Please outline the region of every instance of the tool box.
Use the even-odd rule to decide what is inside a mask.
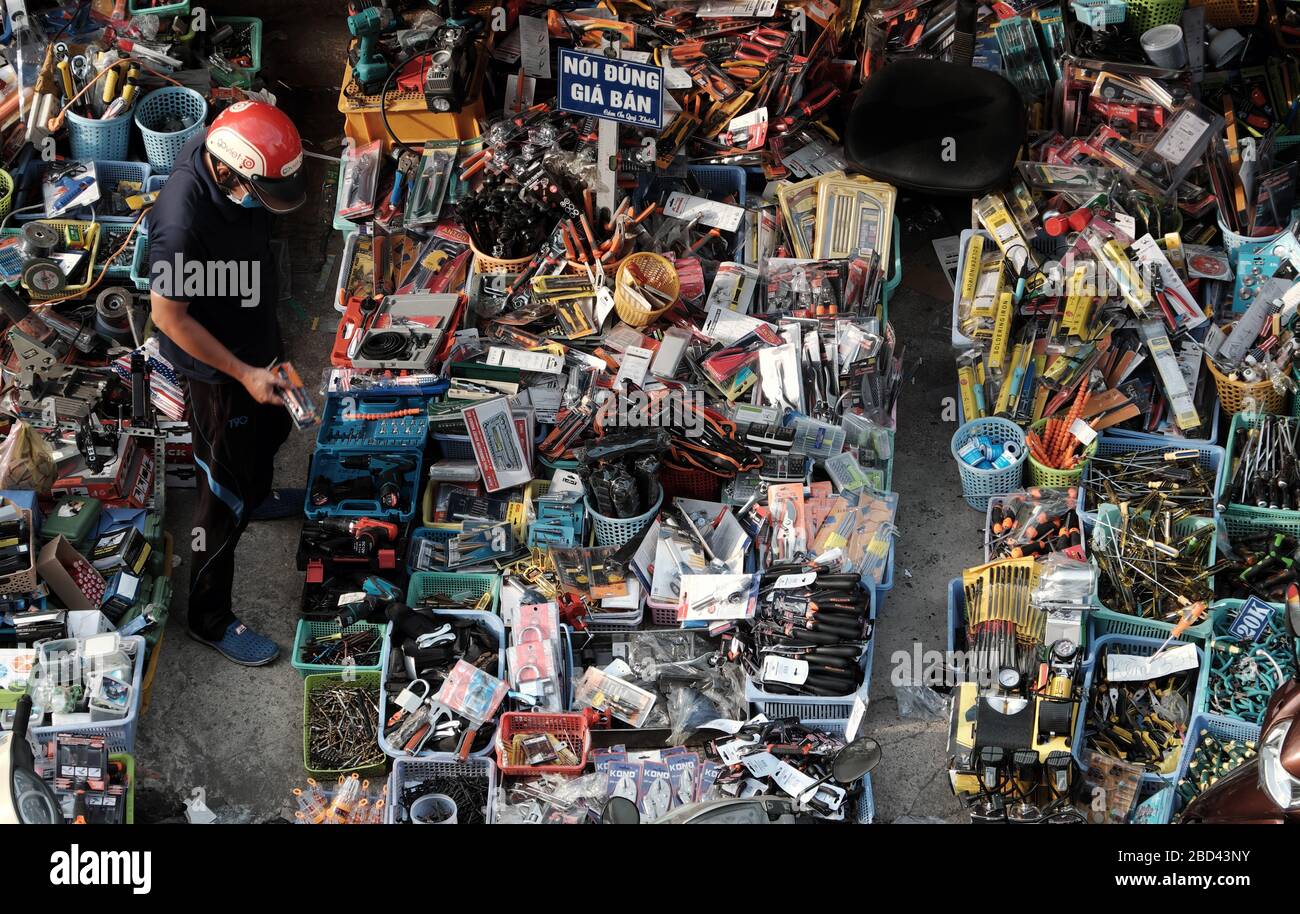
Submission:
[[[315,520],[325,517],[372,517],[406,522],[414,516],[424,455],[418,451],[407,451],[392,455],[379,454],[363,448],[329,448],[316,450],[312,459],[305,509],[308,519]]]

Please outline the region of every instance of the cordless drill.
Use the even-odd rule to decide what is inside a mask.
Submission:
[[[351,2],[349,6],[348,28],[351,35],[359,40],[349,56],[354,76],[364,93],[372,94],[380,90],[389,75],[391,68],[389,63],[379,46],[379,36],[393,28],[396,20],[392,10],[383,6],[362,6],[362,2]]]

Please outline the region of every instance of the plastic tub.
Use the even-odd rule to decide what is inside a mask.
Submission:
[[[1199,443],[1155,436],[1117,436],[1103,435],[1098,440],[1094,457],[1110,457],[1117,454],[1134,453],[1147,453],[1171,450],[1194,450],[1198,453],[1197,464],[1215,479],[1213,493],[1216,498],[1222,491],[1227,471],[1224,449],[1214,444]],[[1095,523],[1096,511],[1088,512],[1085,489],[1090,477],[1092,462],[1090,461],[1080,481],[1079,490],[1078,513],[1081,519],[1090,526]],[[1213,516],[1213,504],[1202,516]]]
[[[331,621],[314,621],[303,619],[298,622],[291,654],[291,666],[303,676],[321,673],[343,672],[349,669],[356,671],[379,671],[381,658],[377,657],[374,663],[362,665],[351,665],[320,663],[307,663],[300,659],[303,648],[313,639],[333,634],[369,631],[379,634],[383,639],[387,639],[391,624],[381,624],[365,622],[359,622],[344,628]],[[380,654],[382,658],[382,640]]]
[[[313,777],[334,777],[355,772],[361,775],[377,773],[383,770],[386,760],[381,760],[373,764],[357,769],[321,769],[310,767],[310,696],[312,692],[335,688],[363,688],[381,686],[381,708],[382,706],[382,691],[379,672],[357,672],[352,680],[345,680],[342,674],[329,673],[308,675],[304,680],[303,725],[303,762],[304,770]],[[381,721],[376,720],[377,727]]]
[[[501,716],[495,740],[497,766],[503,775],[535,776],[546,773],[576,775],[582,773],[586,765],[591,739],[586,716],[582,713],[554,713],[508,712]],[[505,764],[505,746],[509,744],[516,734],[548,733],[557,736],[578,756],[579,762],[575,765],[563,765],[513,766]]]

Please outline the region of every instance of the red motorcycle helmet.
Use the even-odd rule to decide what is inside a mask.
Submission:
[[[306,199],[305,182],[302,170],[303,153],[300,135],[290,118],[274,106],[264,102],[247,100],[235,103],[219,114],[208,129],[205,141],[206,151],[241,177],[261,204],[273,213],[288,213],[300,207]]]

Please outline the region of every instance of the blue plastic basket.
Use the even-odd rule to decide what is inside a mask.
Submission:
[[[1121,635],[1107,635],[1094,640],[1084,668],[1083,701],[1078,711],[1072,750],[1077,762],[1084,768],[1086,705],[1090,698],[1092,682],[1103,651],[1118,647],[1123,655],[1152,656],[1162,647],[1162,640]],[[1203,649],[1197,644],[1196,649],[1200,663],[1196,683],[1189,704],[1189,737],[1192,732],[1191,723],[1195,722],[1195,710],[1200,703],[1206,687],[1209,667]],[[1176,783],[1184,754],[1187,747],[1185,743],[1178,762],[1170,774],[1145,773],[1142,779],[1144,786],[1154,782]]]
[[[120,182],[140,183],[142,191],[146,188],[151,171],[149,163],[125,161],[93,160],[97,182],[100,188],[101,200],[106,199],[115,189]],[[100,222],[107,225],[130,225],[136,221],[138,213],[122,215],[99,215],[93,212],[95,204],[65,211],[58,218]],[[28,206],[42,204],[42,180],[45,170],[43,162],[33,162],[34,176],[24,184],[14,203],[20,209]],[[33,209],[20,213],[15,213],[11,221],[15,223],[22,223],[44,219],[43,209]]]
[[[596,544],[600,546],[620,547],[634,540],[640,539],[658,514],[663,502],[663,494],[661,489],[659,497],[651,509],[640,515],[630,518],[617,518],[604,516],[596,511],[589,498],[584,500],[587,513],[593,525]]]
[[[714,165],[691,165],[686,169],[699,188],[702,195],[711,200],[720,201],[731,196],[734,206],[744,207],[746,196],[746,174],[743,168],[736,166]],[[639,179],[636,197],[640,203],[657,198],[672,185],[671,179],[643,174]],[[737,232],[733,250],[733,256],[742,251],[744,240],[744,223]]]
[[[962,425],[953,435],[949,449],[958,466],[965,500],[972,508],[985,513],[991,496],[1009,494],[1021,488],[1023,471],[1027,452],[1023,430],[1008,420],[996,418],[974,419]],[[967,464],[958,456],[960,448],[972,439],[987,436],[994,445],[1013,444],[1019,446],[1020,454],[1010,466],[1000,469],[981,469]]]
[[[863,672],[863,683],[850,694],[843,696],[817,696],[783,695],[766,692],[750,677],[746,675],[745,686],[746,698],[755,713],[765,713],[769,718],[796,717],[804,721],[811,720],[821,722],[846,720],[850,716],[855,701],[860,697],[864,703],[868,702],[874,656],[875,639],[874,632],[858,662]],[[869,589],[865,591],[870,595],[869,617],[874,624],[876,617],[875,590]]]
[[[128,112],[109,120],[93,119],[68,111],[65,115],[69,133],[71,157],[79,161],[113,160],[117,161],[126,160],[129,151],[132,115]]]
[[[207,112],[207,104],[202,95],[188,88],[170,86],[153,91],[145,96],[136,106],[135,121],[142,134],[149,163],[158,172],[167,173],[171,171],[180,152],[190,139],[204,129]],[[159,129],[164,120],[171,117],[180,117],[191,125],[178,131],[166,132]]]
[[[492,758],[484,757],[462,760],[453,754],[440,753],[423,757],[401,756],[394,760],[393,769],[389,777],[384,819],[385,824],[398,824],[398,805],[401,801],[404,786],[407,781],[416,782],[433,778],[482,783],[486,790],[485,821],[489,824],[494,824],[497,787],[498,783],[498,770]]]
[[[1161,440],[1166,442],[1185,443],[1206,443],[1213,444],[1218,442],[1220,423],[1223,412],[1216,399],[1211,410],[1211,421],[1207,431],[1201,435],[1189,437],[1184,437],[1177,435],[1140,432],[1118,427],[1113,427],[1105,431],[1106,436]]]
[[[499,646],[496,676],[504,680],[506,676],[506,663],[505,654],[506,636],[504,623],[498,615],[488,612],[436,609],[436,613],[446,616],[475,620],[497,636]],[[379,705],[381,722],[387,718],[387,695],[390,672],[391,646],[392,639],[388,637],[385,641],[381,659]],[[377,739],[381,750],[391,758],[408,757],[389,743],[381,725]],[[489,738],[484,749],[471,753],[471,758],[481,758],[492,755],[494,740]],[[476,741],[484,733],[495,733],[495,721],[483,724]],[[435,752],[421,752],[416,758],[432,757]],[[410,586],[415,587],[414,578]]]
[[[1237,599],[1223,599],[1212,604],[1209,611],[1209,619],[1213,630],[1207,650],[1213,652],[1215,643],[1220,641],[1230,644],[1236,644],[1238,640],[1228,633],[1231,620],[1235,618],[1245,601]],[[1241,719],[1234,713],[1222,711],[1213,711],[1210,707],[1210,690],[1208,684],[1216,675],[1212,672],[1207,677],[1207,687],[1194,711],[1205,714],[1237,720]],[[1286,625],[1286,609],[1283,604],[1267,604],[1273,610],[1274,624]],[[1296,659],[1300,662],[1300,644],[1295,644]],[[1207,657],[1207,666],[1214,666]],[[1253,721],[1244,721],[1253,725],[1258,725]]]
[[[896,537],[891,541],[884,571],[881,582],[877,584],[860,576],[860,581],[864,587],[869,587],[874,591],[875,607],[875,612],[879,613],[882,609],[887,593],[893,589],[894,583],[894,568],[897,539]]]
[[[1105,457],[1126,453],[1145,453],[1168,450],[1194,450],[1198,452],[1197,464],[1215,479],[1213,496],[1217,497],[1222,491],[1227,467],[1223,448],[1216,445],[1157,436],[1135,435],[1115,436],[1108,433],[1100,437],[1094,457]],[[1090,477],[1091,465],[1090,460],[1085,466],[1080,482],[1078,497],[1078,513],[1081,520],[1090,527],[1095,523],[1096,511],[1086,511],[1085,489]],[[1208,517],[1214,513],[1212,506],[1210,511],[1200,515]]]
[[[847,811],[847,819],[853,824],[872,824],[875,817],[874,795],[870,772],[861,779],[861,791],[853,807]],[[845,735],[848,721],[844,719],[832,719],[830,720],[802,720],[804,724],[824,731],[829,734],[841,737]]]
[[[133,753],[142,692],[141,684],[146,662],[146,640],[140,636],[129,636],[121,639],[124,646],[131,645],[130,651],[134,659],[134,669],[132,678],[129,713],[121,719],[113,721],[100,721],[88,724],[33,727],[30,731],[42,747],[50,745],[58,734],[71,734],[81,736],[102,736],[110,753]]]
[[[433,595],[453,596],[464,593],[472,593],[476,598],[489,591],[492,595],[490,614],[499,614],[499,600],[501,579],[498,575],[482,573],[452,572],[418,572],[411,575],[407,593],[407,605],[417,607],[426,598]],[[427,530],[423,532],[439,532]]]
[[[441,434],[433,434],[429,437],[437,443],[443,459],[454,460],[473,460],[475,456],[469,435]]]
[[[1179,784],[1186,776],[1202,731],[1206,731],[1219,740],[1238,740],[1258,743],[1261,735],[1261,729],[1258,725],[1218,715],[1200,713],[1194,714],[1189,725],[1187,739],[1174,783]],[[1174,809],[1180,812],[1183,805],[1181,795],[1174,798]]]

